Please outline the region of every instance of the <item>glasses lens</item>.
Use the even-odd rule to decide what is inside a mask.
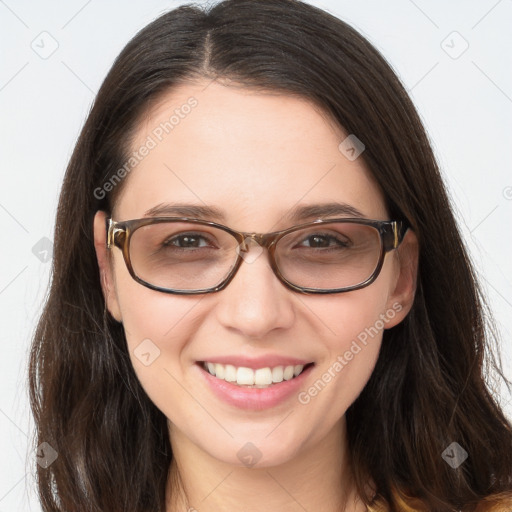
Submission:
[[[235,265],[238,257],[237,240],[227,232],[221,229],[191,222],[162,222],[140,227],[132,233],[129,249],[131,263],[135,274],[146,283],[165,289],[181,291],[193,291],[214,288],[226,278]],[[321,224],[297,230],[286,235],[278,241],[275,253],[275,260],[281,274],[286,280],[297,286],[320,290],[331,290],[351,287],[361,284],[371,277],[379,264],[382,250],[381,238],[378,229],[358,223],[338,222]]]
[[[227,276],[235,264],[237,257],[237,242],[235,238],[223,230],[205,225],[187,222],[163,222],[141,227],[133,232],[129,247],[131,263],[135,274],[144,281],[152,285],[173,290],[197,290],[215,287]]]
[[[381,252],[381,238],[378,230],[370,226],[354,223],[333,223],[313,226],[292,232],[286,235],[278,241],[275,254],[277,266],[285,279],[291,283],[301,287],[325,290],[342,288],[355,286],[364,282],[372,276],[379,263]]]

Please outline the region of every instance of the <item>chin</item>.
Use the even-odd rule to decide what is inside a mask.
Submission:
[[[298,440],[290,437],[290,432],[284,429],[280,436],[275,432],[269,434],[271,429],[262,434],[260,429],[257,436],[234,434],[235,438],[223,443],[212,441],[212,445],[203,447],[210,455],[220,461],[230,465],[249,468],[267,468],[281,465],[293,460],[304,447],[304,439]]]

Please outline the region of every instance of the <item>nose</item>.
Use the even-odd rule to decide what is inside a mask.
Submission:
[[[247,244],[248,252],[241,252],[243,260],[237,273],[227,287],[216,294],[218,296],[217,319],[225,328],[237,331],[246,338],[261,339],[276,329],[285,329],[293,325],[295,314],[293,306],[293,291],[287,288],[283,284],[272,271],[268,257],[268,250],[258,245],[254,240]]]

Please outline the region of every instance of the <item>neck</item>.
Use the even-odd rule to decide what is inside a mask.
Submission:
[[[192,443],[182,432],[172,428],[171,442],[174,458],[170,470],[167,491],[167,512],[211,512],[221,510],[243,510],[247,512],[268,511],[288,512],[303,510],[321,510],[327,512],[363,512],[367,509],[359,500],[353,483],[349,452],[346,440],[346,424],[344,416],[322,441],[308,450],[299,453],[292,459],[278,466],[256,467],[235,466],[215,459]]]

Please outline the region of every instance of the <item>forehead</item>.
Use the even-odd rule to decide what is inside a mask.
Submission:
[[[180,85],[162,96],[139,124],[131,149],[131,156],[136,155],[136,163],[124,179],[123,188],[115,208],[115,216],[121,220],[145,216],[147,211],[162,203],[182,203],[213,207],[224,212],[223,220],[236,230],[267,230],[277,222],[297,206],[337,202],[351,205],[369,218],[386,218],[383,196],[361,157],[350,160],[338,147],[348,135],[312,103],[302,98],[281,93],[263,92],[242,87],[205,81]]]

